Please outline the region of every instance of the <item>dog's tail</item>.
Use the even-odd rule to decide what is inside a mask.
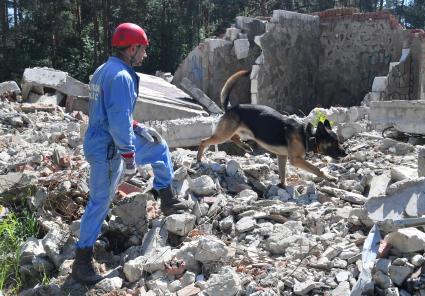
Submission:
[[[252,70],[242,70],[237,72],[227,79],[221,91],[220,99],[221,105],[224,111],[227,111],[230,97],[230,93],[235,83],[240,77],[250,75],[251,71]]]

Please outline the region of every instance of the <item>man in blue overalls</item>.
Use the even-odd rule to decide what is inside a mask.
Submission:
[[[108,212],[111,201],[115,193],[121,177],[127,180],[137,174],[136,165],[151,164],[154,172],[154,182],[153,187],[157,191],[161,201],[161,210],[166,215],[183,212],[189,209],[188,202],[178,199],[173,193],[171,186],[173,175],[173,168],[167,144],[156,131],[133,120],[132,116],[138,95],[139,79],[132,66],[140,66],[146,55],[146,48],[148,44],[148,39],[143,29],[135,24],[123,23],[116,28],[112,38],[112,45],[117,53],[96,70],[89,84],[90,106],[88,127],[84,141],[84,154],[90,165],[90,198],[81,221],[79,241],[76,245],[76,256],[72,270],[72,276],[76,281],[86,284],[94,284],[103,278],[95,272],[92,264],[93,252],[93,246],[100,232],[102,224]]]

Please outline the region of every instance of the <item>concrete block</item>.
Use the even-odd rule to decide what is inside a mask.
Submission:
[[[81,82],[75,79],[68,75],[68,73],[50,68],[34,68],[29,68],[25,69],[23,76],[21,85],[22,87],[22,96],[24,100],[26,100],[31,90],[42,95],[44,94],[44,87],[47,87],[55,89],[64,94],[72,96],[81,97],[88,97],[89,93],[88,85]]]
[[[384,92],[386,89],[388,85],[388,77],[386,76],[377,76],[376,78],[375,76],[372,86],[372,92]]]
[[[201,117],[181,119],[171,120],[159,122],[160,121],[149,122],[146,124],[156,129],[164,138],[170,148],[181,147],[190,147],[199,145],[201,139],[211,136],[214,130],[219,118],[218,116],[212,116],[208,117]]]
[[[236,28],[227,28],[226,31],[225,35],[227,39],[230,39],[228,40],[233,41],[237,39],[238,38],[238,34],[242,31],[240,29]]]
[[[20,94],[21,92],[20,88],[19,87],[15,81],[6,81],[1,83],[0,84],[0,94],[3,94],[7,92],[10,93]]]
[[[425,134],[425,124],[422,119],[425,118],[425,101],[421,100],[398,100],[392,101],[370,102],[370,107],[368,111],[368,116],[372,124],[377,127],[393,126],[399,131],[409,133]]]
[[[250,44],[248,39],[238,39],[234,41],[234,47],[236,55],[238,60],[240,59],[247,58],[249,54],[249,52]]]

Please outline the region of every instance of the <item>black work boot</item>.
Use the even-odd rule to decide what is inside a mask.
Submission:
[[[168,187],[158,190],[159,195],[161,202],[161,210],[165,216],[182,213],[189,211],[190,207],[190,203],[188,201],[181,199],[177,198],[173,192],[171,186],[168,186]]]
[[[82,284],[91,285],[95,284],[104,278],[97,274],[94,268],[92,258],[93,260],[93,250],[92,246],[87,248],[76,248],[76,256],[72,267],[72,271],[71,275],[74,280]]]

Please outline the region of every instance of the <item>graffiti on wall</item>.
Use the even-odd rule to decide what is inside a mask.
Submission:
[[[189,57],[189,58],[187,62],[188,76],[188,77],[196,86],[200,87],[202,86],[203,76],[203,69],[202,64],[203,60],[202,56],[194,54]]]

